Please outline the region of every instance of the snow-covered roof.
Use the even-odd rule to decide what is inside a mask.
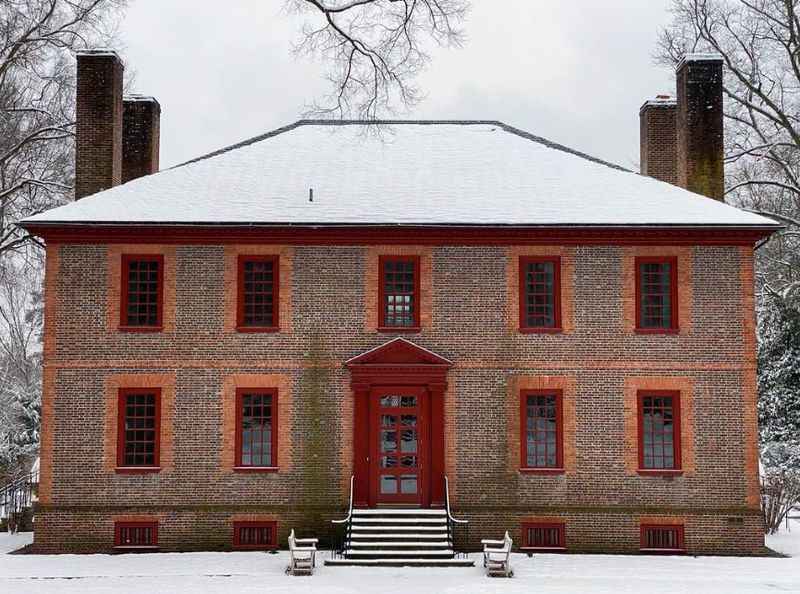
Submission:
[[[379,127],[359,123],[305,120],[166,170],[127,183],[27,219],[22,223],[189,224],[300,224],[591,226],[775,226],[773,221],[590,157],[496,121],[385,122]]]

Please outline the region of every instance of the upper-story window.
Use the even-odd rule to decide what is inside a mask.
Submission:
[[[397,331],[415,331],[420,329],[420,268],[418,256],[381,256],[379,260],[379,296],[380,318],[379,325],[382,330]]]
[[[144,388],[142,389],[120,389],[118,401],[118,427],[117,466],[120,471],[150,471],[157,470],[159,466],[160,428],[160,389]]]
[[[638,257],[636,261],[636,331],[656,333],[674,332],[678,330],[677,269],[677,258],[671,257]]]
[[[237,405],[236,450],[236,467],[243,470],[252,469],[275,469],[277,465],[277,390],[273,389],[253,388],[255,389],[238,389],[236,396]]]
[[[238,300],[237,327],[239,331],[277,331],[279,327],[279,299],[279,261],[278,256],[240,256],[238,262]]]
[[[639,466],[642,471],[676,471],[681,469],[680,430],[680,396],[678,392],[670,391],[640,391],[638,395],[639,423]]]
[[[562,405],[562,394],[560,390],[526,390],[521,393],[521,469],[528,470],[559,471],[563,466],[562,442],[563,438]]]
[[[120,309],[121,317],[120,324],[122,329],[126,330],[149,331],[160,331],[162,327],[163,293],[163,271],[164,263],[162,255],[130,255],[126,254],[122,256],[121,285],[121,295],[122,301]]]
[[[519,273],[520,289],[519,301],[520,307],[520,329],[524,332],[556,332],[561,330],[560,270],[561,266],[560,257],[521,257]]]

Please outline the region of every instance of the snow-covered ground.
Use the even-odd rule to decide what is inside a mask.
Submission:
[[[651,556],[573,555],[513,555],[514,579],[486,578],[476,556],[476,567],[427,569],[397,568],[331,568],[320,566],[313,577],[291,577],[284,574],[287,554],[241,553],[190,553],[178,554],[50,556],[0,554],[0,592],[79,594],[143,592],[178,594],[216,592],[259,593],[368,594],[433,593],[437,594],[546,593],[615,594],[648,592],[654,594],[755,594],[763,592],[800,592],[800,522],[794,522],[793,531],[768,538],[768,545],[787,554],[798,554],[795,558],[656,557]],[[13,536],[0,532],[0,553],[31,542],[30,534]]]

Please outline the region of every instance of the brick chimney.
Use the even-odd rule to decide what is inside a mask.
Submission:
[[[640,109],[640,170],[642,174],[670,183],[676,184],[678,180],[677,165],[677,136],[676,129],[677,103],[674,97],[670,95],[658,95],[655,99],[646,101]]]
[[[124,97],[123,108],[122,172],[122,183],[157,172],[159,168],[160,119],[160,105],[157,100],[152,97],[137,95],[130,95]]]
[[[724,189],[723,102],[722,94],[723,64],[721,56],[714,54],[687,54],[677,67],[677,147],[678,185],[697,193],[723,201]]]
[[[76,165],[75,198],[79,199],[119,184],[122,178],[122,139],[123,117],[122,92],[124,67],[119,57],[113,50],[85,50],[77,53],[76,130]]]

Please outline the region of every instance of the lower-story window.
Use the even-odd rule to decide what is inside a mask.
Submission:
[[[681,552],[685,551],[684,536],[684,527],[681,525],[641,525],[641,541],[640,546],[642,551]]]
[[[116,522],[114,526],[115,528],[115,547],[120,548],[156,548],[158,545],[158,522],[138,522]]]
[[[533,523],[529,522],[523,524],[522,528],[523,544],[522,548],[526,549],[549,550],[563,550],[566,548],[565,541],[565,524],[560,522],[554,523]]]
[[[236,465],[238,469],[274,469],[277,465],[277,433],[276,426],[278,393],[275,389],[254,388],[254,389],[237,389]]]
[[[272,549],[277,547],[277,525],[275,521],[247,521],[245,522],[234,522],[234,530],[233,541],[234,547],[244,549],[255,549],[259,550],[268,549]]]

